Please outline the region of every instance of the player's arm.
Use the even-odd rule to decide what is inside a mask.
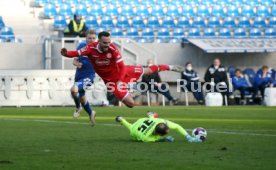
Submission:
[[[62,48],[61,51],[61,55],[66,57],[71,58],[79,56],[86,56],[90,53],[90,49],[89,46],[85,46],[87,47],[83,47],[82,49],[74,51],[67,51],[67,50],[66,48]]]

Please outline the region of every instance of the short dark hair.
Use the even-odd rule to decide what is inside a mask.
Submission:
[[[98,34],[98,39],[101,39],[103,37],[109,37],[110,35],[110,33],[106,31],[103,31]]]
[[[239,72],[237,71],[242,72],[241,69],[236,69],[235,72]]]
[[[155,134],[158,134],[162,136],[166,135],[169,129],[169,127],[164,123],[160,123],[156,125],[155,130]]]

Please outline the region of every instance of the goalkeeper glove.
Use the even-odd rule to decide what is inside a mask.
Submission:
[[[197,138],[193,137],[189,136],[191,135],[186,135],[186,140],[189,142],[194,142],[199,143],[197,142],[202,142],[202,139]]]

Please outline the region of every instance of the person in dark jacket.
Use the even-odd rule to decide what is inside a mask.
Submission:
[[[171,105],[172,104],[176,104],[178,99],[174,98],[171,94],[169,90],[163,82],[162,84],[162,81],[158,72],[155,73],[150,75],[143,75],[142,79],[142,83],[143,82],[147,84],[147,89],[151,92],[157,92],[163,95],[167,98]],[[149,66],[153,64],[154,64],[153,60],[151,59],[150,58],[147,62],[148,67]],[[155,82],[153,84],[149,83],[151,82]],[[142,89],[146,88],[142,86]]]
[[[182,88],[180,89],[183,91],[189,91],[193,92],[193,94],[195,98],[199,104],[203,104],[204,103],[204,99],[203,94],[202,87],[199,81],[199,77],[197,73],[193,70],[192,63],[188,62],[185,65],[185,72],[184,70],[181,74],[181,80],[180,84]]]
[[[246,104],[246,100],[244,100],[244,97],[246,93],[252,93],[254,92],[254,88],[250,86],[245,78],[242,74],[240,69],[236,69],[235,71],[235,75],[232,79],[232,83],[234,88],[234,90],[239,90],[241,95],[241,99],[240,101],[236,100],[236,103],[239,104]],[[253,97],[255,96],[253,93]]]
[[[254,86],[256,94],[257,93],[259,89],[260,91],[263,99],[264,97],[264,92],[266,87],[273,86],[274,82],[273,78],[274,74],[269,67],[265,65],[266,66],[264,66],[260,69],[257,71],[255,78],[255,82]]]
[[[82,17],[75,15],[74,16],[73,21],[72,19],[68,25],[68,27],[64,32],[64,36],[69,36],[74,37],[78,36],[81,37],[85,37],[85,34],[88,29],[86,25],[84,20],[80,18]]]

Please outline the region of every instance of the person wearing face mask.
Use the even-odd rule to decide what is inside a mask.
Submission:
[[[224,97],[225,95],[228,96],[229,94],[229,90],[227,74],[225,67],[222,65],[220,59],[216,58],[215,58],[212,65],[208,68],[205,74],[204,79],[206,83],[208,83],[207,87],[206,85],[206,90],[210,92],[220,92]]]
[[[81,37],[85,37],[85,34],[88,29],[85,23],[85,22],[80,16],[74,15],[73,21],[72,19],[68,25],[68,27],[64,32],[64,36],[71,36],[75,37],[77,36]]]
[[[199,77],[197,73],[193,70],[192,63],[188,62],[185,65],[185,69],[181,74],[181,79],[182,81],[180,83],[182,86],[181,90],[184,91],[191,91],[193,94],[195,98],[199,104],[204,104],[204,100],[203,93],[200,82],[199,81]],[[184,86],[186,87],[183,87]]]

